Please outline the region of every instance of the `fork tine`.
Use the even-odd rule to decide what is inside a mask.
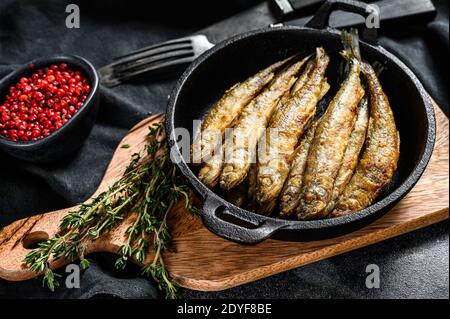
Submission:
[[[148,66],[144,68],[138,69],[133,72],[128,72],[116,75],[112,71],[111,73],[103,74],[103,78],[102,83],[107,86],[110,87],[118,85],[125,81],[141,74],[159,69],[170,67],[183,64],[190,63],[195,59],[195,55],[173,60],[171,59],[165,62],[159,63],[153,63]]]
[[[99,76],[102,83],[107,86],[114,86],[137,75],[155,70],[180,64],[186,64],[191,62],[202,53],[213,46],[204,35],[195,35],[187,37],[171,40],[166,42],[150,46],[140,49],[116,59],[111,63],[98,69]]]
[[[182,37],[184,38],[179,38],[152,45],[142,48],[136,50],[131,52],[115,58],[117,60],[137,54],[143,52],[151,50],[169,45],[174,44],[187,44],[192,42],[192,37]]]
[[[122,64],[116,65],[116,63],[112,63],[108,65],[104,66],[97,70],[101,80],[105,85],[109,82],[115,77],[120,76],[120,73],[132,72],[134,68],[135,69],[141,66],[147,66],[151,64],[162,63],[168,59],[183,58],[187,56],[194,56],[194,51],[190,50],[183,50],[179,51],[166,52],[155,56],[153,56],[144,59],[136,60],[131,61],[126,64]]]
[[[174,44],[169,46],[154,49],[136,54],[123,59],[117,60],[109,65],[113,66],[118,69],[123,67],[127,67],[128,64],[132,64],[139,60],[144,59],[150,57],[155,57],[167,54],[174,52],[186,51],[193,52],[193,49],[191,45],[179,44]]]
[[[183,58],[189,56],[193,56],[193,51],[189,50],[184,50],[182,51],[177,51],[169,52],[162,54],[143,59],[135,61],[134,63],[130,63],[125,66],[117,67],[114,68],[114,73],[119,75],[122,73],[131,72],[135,69],[144,66],[160,62],[164,62],[165,60]]]

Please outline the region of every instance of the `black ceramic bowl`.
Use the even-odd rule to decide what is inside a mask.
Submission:
[[[375,43],[373,38],[361,42],[362,56],[372,63],[376,61],[384,63],[386,67],[380,76],[380,80],[390,101],[401,138],[400,157],[396,174],[388,189],[369,207],[353,214],[341,217],[309,221],[283,220],[264,216],[236,207],[200,182],[186,160],[185,142],[180,143],[176,129],[181,128],[188,130],[192,139],[193,133],[193,120],[203,118],[227,88],[255,73],[263,67],[295,53],[309,54],[318,46],[323,46],[332,56],[332,61],[337,61],[341,59],[337,53],[342,50],[340,32],[326,28],[330,11],[317,14],[316,24],[304,28],[294,27],[278,27],[249,32],[224,41],[205,53],[191,65],[181,78],[171,96],[168,106],[166,119],[171,153],[182,173],[189,181],[193,187],[204,199],[202,215],[205,226],[213,232],[225,238],[242,243],[253,244],[273,236],[280,239],[299,240],[325,238],[349,232],[368,224],[387,212],[407,194],[420,178],[431,156],[435,138],[435,117],[433,108],[429,97],[416,77],[399,59]],[[350,9],[355,12],[364,14],[366,4],[347,0],[331,2],[342,6],[334,8]],[[338,78],[333,73],[328,76],[329,80]],[[332,72],[337,68],[330,65],[328,70]]]
[[[65,125],[45,138],[30,142],[14,141],[8,139],[0,136],[0,149],[11,156],[25,161],[37,163],[56,161],[68,156],[80,147],[92,129],[97,114],[99,103],[99,91],[98,87],[99,83],[97,72],[91,63],[82,57],[69,55],[57,55],[59,56],[39,58],[25,64],[5,77],[0,82],[0,103],[3,103],[10,86],[16,84],[23,77],[29,76],[39,68],[47,67],[53,64],[65,63],[74,69],[82,72],[90,80],[91,91],[83,105],[72,117]],[[30,64],[34,64],[34,69],[30,68]]]

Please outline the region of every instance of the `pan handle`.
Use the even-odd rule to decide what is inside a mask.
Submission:
[[[256,244],[266,239],[285,226],[282,222],[259,215],[247,216],[238,211],[239,209],[225,206],[216,196],[208,195],[203,204],[202,214],[203,222],[208,229],[220,237],[243,244]]]
[[[366,19],[370,18],[374,15],[379,15],[378,11],[373,9],[376,8],[369,4],[358,1],[352,0],[327,0],[318,10],[312,19],[304,26],[317,29],[324,29],[329,27],[329,23],[330,15],[335,11],[342,11],[349,12],[361,15]],[[366,22],[364,29],[362,33],[361,38],[368,43],[375,44],[377,40],[377,28],[375,27],[370,28]]]

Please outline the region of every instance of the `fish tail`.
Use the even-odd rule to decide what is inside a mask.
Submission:
[[[342,31],[341,35],[341,39],[344,49],[341,53],[342,56],[347,59],[351,60],[355,59],[359,61],[361,61],[361,56],[359,42],[359,37],[357,28],[353,28],[349,30],[351,31]]]

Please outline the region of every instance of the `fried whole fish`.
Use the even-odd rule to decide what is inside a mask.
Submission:
[[[369,100],[367,95],[365,95],[358,108],[355,124],[348,143],[337,177],[334,184],[331,199],[325,210],[325,215],[329,214],[334,208],[339,195],[342,193],[352,176],[358,163],[360,153],[365,141],[369,119]]]
[[[318,48],[316,53],[315,62],[315,66],[312,71],[310,77],[302,87],[298,87],[296,93],[295,91],[282,107],[276,109],[273,114],[266,131],[260,141],[260,145],[264,145],[258,155],[256,199],[259,205],[263,206],[276,200],[282,189],[284,183],[289,173],[292,155],[300,137],[303,133],[305,128],[316,112],[316,106],[322,97],[328,90],[329,86],[326,81],[325,74],[329,61],[329,57],[322,48]]]
[[[290,90],[296,79],[295,77],[308,58],[296,62],[279,72],[269,85],[256,97],[248,104],[243,109],[230,137],[225,140],[225,164],[220,179],[220,187],[225,190],[232,189],[241,183],[247,176],[251,163],[255,156],[257,142],[263,133],[267,125],[272,112],[286,91]]]
[[[318,122],[314,121],[304,134],[299,145],[296,150],[295,156],[292,162],[292,166],[288,176],[281,192],[279,206],[280,210],[279,217],[283,217],[283,218],[291,216],[295,211],[299,203],[302,189],[303,177],[306,165],[306,162],[312,140],[313,140]]]
[[[357,37],[350,36],[343,31],[343,42],[349,57],[349,71],[347,77],[342,84],[338,92],[330,103],[317,128],[307,159],[307,165],[304,176],[303,187],[300,203],[297,209],[298,218],[306,220],[320,218],[324,217],[326,207],[330,201],[335,180],[339,171],[346,148],[354,125],[357,107],[365,93],[360,80],[360,57]]]
[[[342,193],[339,197],[336,207],[330,216],[335,217],[346,215],[363,209],[370,205],[375,199],[389,184],[397,167],[397,163],[400,155],[400,138],[396,126],[394,116],[387,97],[384,92],[376,73],[370,64],[364,62],[361,67],[361,72],[366,79],[370,96],[370,116],[365,147],[354,174]]]
[[[222,141],[223,134],[225,129],[232,126],[232,124],[238,117],[242,108],[246,105],[275,77],[275,73],[293,57],[277,62],[262,70],[241,83],[237,83],[233,87],[226,91],[222,98],[214,105],[203,121],[201,127],[200,131],[195,140],[192,146],[192,163],[197,164],[204,162],[212,156],[217,147]]]

